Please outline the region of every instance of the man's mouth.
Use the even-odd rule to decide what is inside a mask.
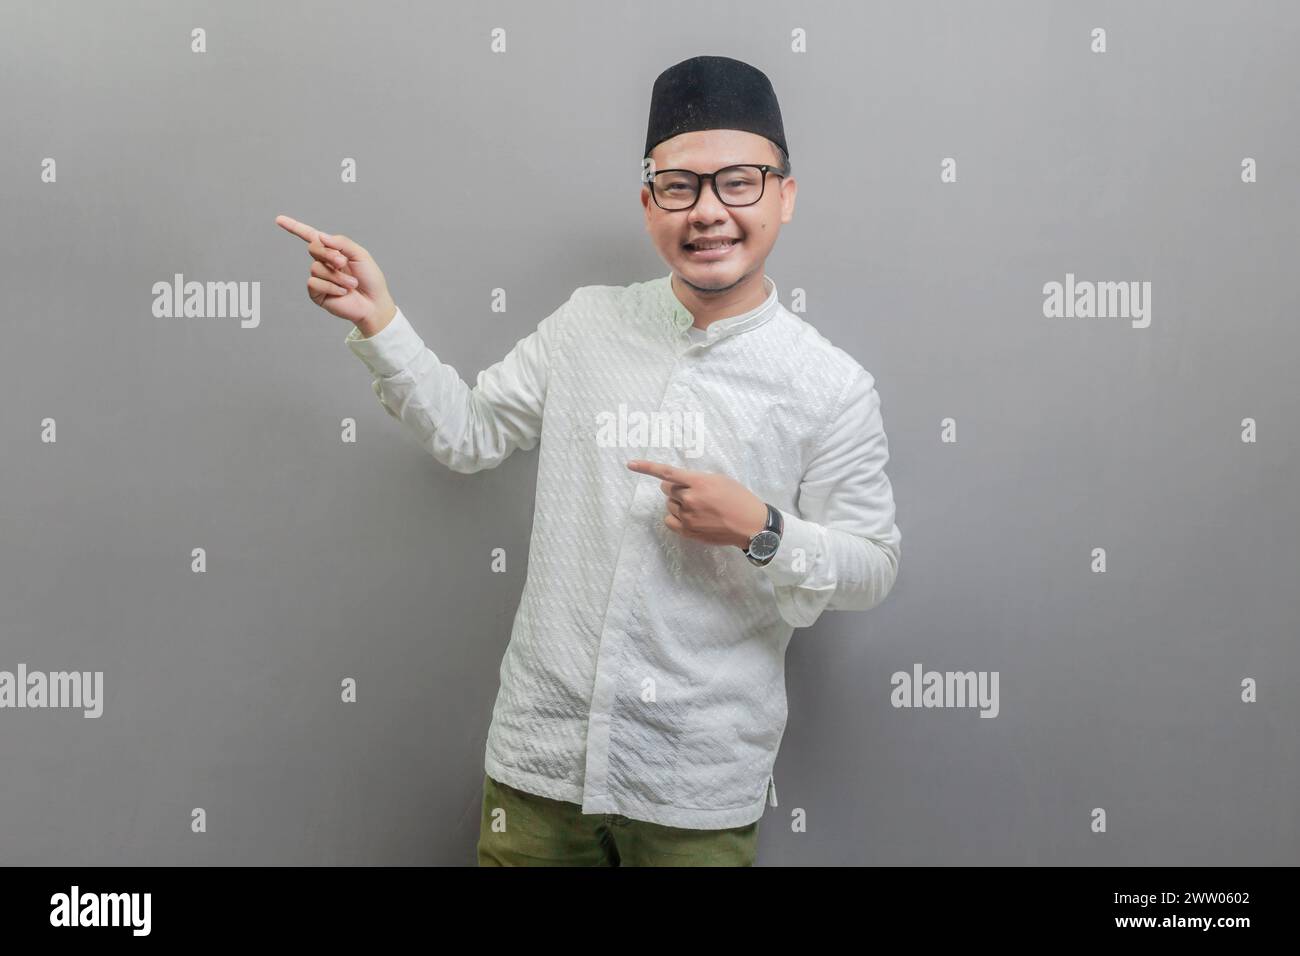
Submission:
[[[698,240],[683,244],[683,249],[691,259],[710,261],[722,259],[728,257],[735,246],[739,245],[741,241],[737,239],[719,239],[715,240]]]

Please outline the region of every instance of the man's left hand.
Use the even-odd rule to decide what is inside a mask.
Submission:
[[[746,549],[752,536],[762,530],[767,520],[767,507],[763,501],[738,482],[723,474],[690,470],[661,463],[642,460],[629,460],[627,466],[630,470],[660,478],[660,487],[667,498],[667,513],[665,523],[671,530],[688,538],[714,544],[731,545]]]

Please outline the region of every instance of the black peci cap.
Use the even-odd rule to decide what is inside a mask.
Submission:
[[[660,73],[653,87],[644,157],[658,144],[684,132],[712,129],[737,129],[761,135],[775,142],[789,155],[777,98],[769,79],[763,72],[745,62],[722,56],[698,56],[681,62]]]

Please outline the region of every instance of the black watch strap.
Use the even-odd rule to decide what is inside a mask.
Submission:
[[[764,529],[774,531],[779,535],[783,534],[783,519],[780,511],[770,504],[767,504],[768,514],[768,519]]]

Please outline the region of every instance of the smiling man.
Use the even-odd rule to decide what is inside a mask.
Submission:
[[[773,767],[787,719],[784,658],[794,628],[812,625],[824,610],[868,609],[882,602],[897,578],[901,539],[886,465],[888,449],[873,375],[780,304],[764,265],[780,230],[793,216],[796,193],[777,98],[764,73],[727,57],[701,56],[678,63],[659,76],[653,87],[640,194],[647,230],[671,272],[660,278],[624,286],[582,286],[470,387],[428,348],[396,305],[374,260],[357,244],[281,216],[279,224],[308,241],[313,263],[308,292],[316,304],[356,325],[346,343],[370,369],[380,402],[445,466],[466,473],[494,467],[516,450],[540,446],[535,514],[526,581],[505,654],[487,743],[478,860],[481,865],[752,865],[759,819],[777,801]],[[621,428],[622,441],[598,440],[596,422],[617,414],[625,421],[660,416],[700,423],[702,435],[691,449],[653,445],[641,429]]]

